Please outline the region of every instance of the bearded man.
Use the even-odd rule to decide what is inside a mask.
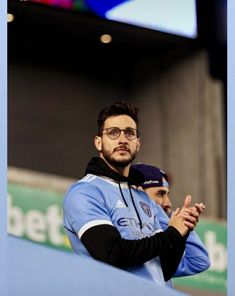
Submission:
[[[138,109],[127,102],[122,101],[106,106],[98,115],[98,132],[94,139],[95,146],[99,153],[98,157],[92,158],[88,164],[84,177],[69,188],[65,195],[64,204],[64,224],[72,247],[77,254],[93,258],[122,269],[165,286],[167,281],[174,275],[185,249],[185,243],[188,235],[195,227],[201,212],[194,206],[183,206],[182,209],[177,209],[169,220],[167,228],[163,231],[159,223],[157,206],[147,195],[143,190],[139,190],[138,186],[142,183],[142,175],[135,169],[131,168],[131,164],[139,150],[141,145],[138,123]]]

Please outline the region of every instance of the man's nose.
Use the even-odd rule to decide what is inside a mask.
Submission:
[[[163,201],[163,206],[166,207],[171,208],[172,206],[170,198],[167,196],[166,196]]]
[[[123,142],[127,142],[127,137],[126,139],[125,131],[121,130],[123,131],[120,131],[119,141]]]

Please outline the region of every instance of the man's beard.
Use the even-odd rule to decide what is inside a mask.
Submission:
[[[136,151],[130,155],[130,157],[128,159],[118,160],[111,156],[109,155],[111,154],[104,150],[102,152],[104,158],[111,166],[115,167],[124,168],[130,164],[135,159],[137,152],[138,151]]]

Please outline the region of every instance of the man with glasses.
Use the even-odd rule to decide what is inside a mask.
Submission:
[[[195,228],[199,216],[203,209],[199,204],[191,207],[188,205],[176,210],[169,221],[167,228],[163,232],[158,219],[157,207],[143,191],[136,189],[142,182],[142,175],[136,170],[131,168],[131,164],[140,148],[140,137],[138,129],[138,109],[127,102],[121,101],[105,107],[100,113],[98,119],[98,133],[94,140],[95,147],[99,152],[99,157],[92,158],[88,164],[84,178],[72,185],[65,194],[64,207],[64,224],[72,247],[76,253],[93,258],[126,270],[162,285],[174,275],[185,249],[185,243],[190,231]]]

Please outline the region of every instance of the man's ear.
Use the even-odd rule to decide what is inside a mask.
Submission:
[[[139,151],[141,144],[140,138],[138,138],[137,145],[137,151]]]
[[[97,136],[95,136],[94,140],[94,144],[97,150],[101,152],[102,150],[102,142],[101,137]]]

